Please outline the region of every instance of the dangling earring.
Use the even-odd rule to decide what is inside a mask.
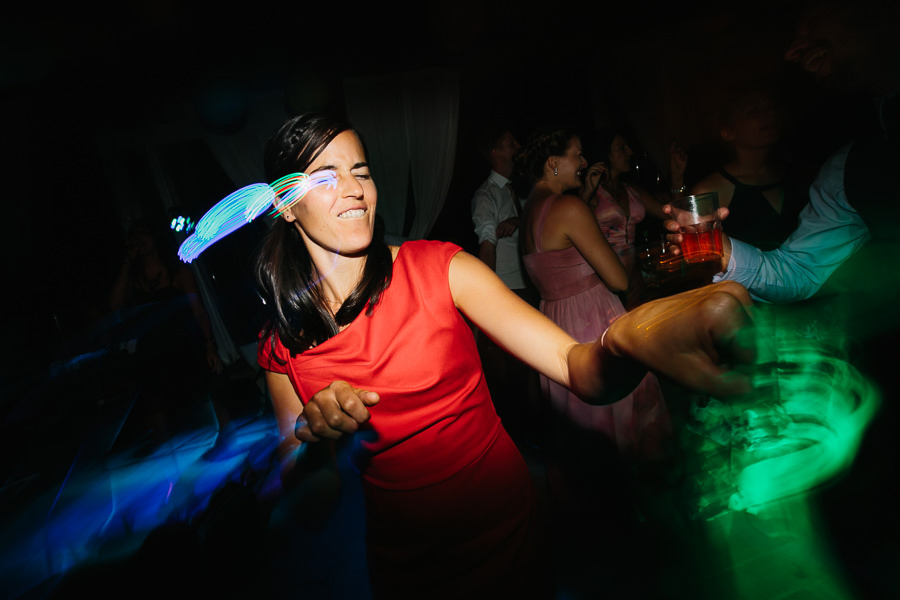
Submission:
[[[554,175],[557,176],[558,176],[558,168],[554,168]]]

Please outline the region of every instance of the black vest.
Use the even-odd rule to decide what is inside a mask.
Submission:
[[[847,334],[871,350],[878,360],[892,359],[900,347],[894,344],[900,343],[900,146],[895,138],[870,138],[857,140],[851,147],[845,163],[844,187],[848,203],[855,209],[871,233],[871,240],[850,257],[828,280],[820,295],[837,297],[845,309]]]
[[[833,274],[825,288],[840,291],[874,293],[880,297],[897,296],[896,283],[900,283],[900,265],[897,247],[900,242],[900,143],[897,126],[900,121],[900,94],[882,106],[883,122],[888,129],[860,137],[852,144],[845,163],[844,189],[848,203],[858,213],[872,235],[871,241],[852,256]]]

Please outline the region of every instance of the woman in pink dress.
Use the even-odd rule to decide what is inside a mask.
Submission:
[[[626,312],[622,302],[616,293],[628,288],[628,272],[601,230],[589,207],[578,195],[564,193],[580,186],[580,172],[587,167],[578,137],[564,131],[535,134],[521,156],[526,171],[535,183],[526,205],[523,247],[525,268],[541,294],[540,310],[579,342],[599,338],[616,318]],[[541,377],[542,388],[556,415],[561,415],[581,429],[598,433],[623,456],[653,458],[661,456],[670,428],[669,417],[656,377],[649,373],[634,391],[613,404],[598,406],[588,405],[568,390],[545,377]]]
[[[635,516],[638,485],[632,467],[651,463],[661,464],[670,432],[669,416],[656,376],[648,373],[635,388],[614,403],[600,406],[588,405],[576,394],[545,377],[540,377],[544,397],[548,400],[550,431],[544,444],[550,499],[550,518],[556,545],[569,549],[566,560],[556,563],[560,585],[590,595],[596,593],[582,577],[585,572],[595,573],[598,564],[607,567],[606,590],[627,583],[616,575],[631,572],[635,563],[649,569],[645,549],[640,546],[640,525]],[[540,310],[576,340],[603,338],[610,324],[627,312],[617,294],[628,287],[628,274],[618,256],[604,236],[588,204],[578,196],[566,191],[580,187],[580,172],[587,168],[579,137],[563,130],[533,135],[520,155],[522,165],[534,184],[526,205],[522,233],[523,259],[526,270],[541,295]],[[614,548],[595,543],[597,539],[619,539]]]
[[[591,207],[604,235],[619,257],[629,275],[629,285],[622,297],[625,307],[630,310],[644,301],[644,284],[638,259],[637,228],[649,216],[658,219],[660,223],[668,218],[663,211],[664,202],[636,184],[625,181],[632,169],[631,160],[634,153],[625,137],[613,129],[600,132],[596,151],[602,154],[588,172],[583,189],[589,192],[585,199]]]

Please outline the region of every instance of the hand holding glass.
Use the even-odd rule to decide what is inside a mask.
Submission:
[[[697,263],[715,260],[720,262],[723,255],[722,232],[721,222],[718,215],[718,194],[713,192],[703,194],[691,195],[674,200],[670,203],[672,219],[678,224],[682,238],[680,246],[683,259],[688,263]]]

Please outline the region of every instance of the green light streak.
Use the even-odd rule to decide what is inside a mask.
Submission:
[[[764,357],[773,359],[756,366],[754,392],[739,399],[710,399],[704,406],[693,405],[689,428],[702,439],[697,447],[706,477],[698,478],[698,507],[707,519],[725,510],[754,512],[768,503],[806,492],[832,479],[852,464],[864,433],[880,404],[880,396],[876,387],[842,356],[843,337],[833,332],[821,332],[802,320],[785,323],[762,311],[758,318],[758,339],[765,347]]]
[[[829,540],[822,537],[813,492],[833,482],[852,465],[867,428],[882,402],[878,388],[848,361],[845,313],[818,313],[763,305],[757,308],[757,343],[763,350],[754,371],[754,392],[738,399],[705,399],[692,405],[684,438],[687,449],[689,518],[702,523],[721,568],[705,574],[732,598],[760,599],[809,597],[848,600],[853,597],[840,566],[829,552]]]

